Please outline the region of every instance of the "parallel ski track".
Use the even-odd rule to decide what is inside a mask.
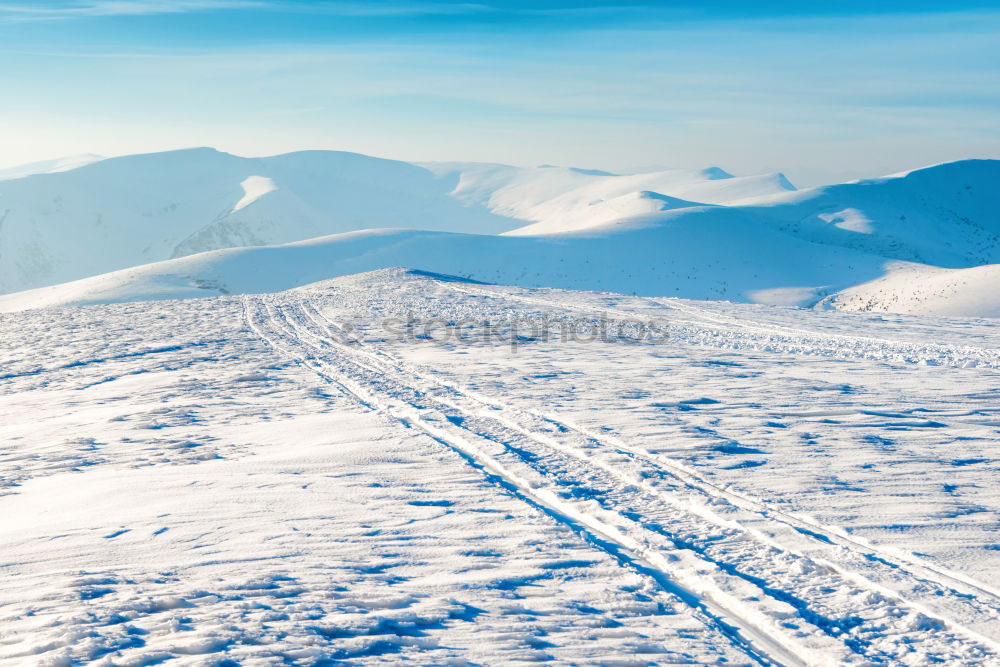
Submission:
[[[710,496],[720,497],[739,506],[788,525],[806,535],[813,533],[822,539],[861,553],[900,572],[905,572],[919,580],[924,580],[963,596],[974,596],[988,600],[989,617],[1000,618],[1000,589],[976,580],[968,576],[930,563],[915,556],[888,553],[860,538],[852,537],[806,517],[792,515],[770,506],[760,499],[720,486],[698,474],[682,464],[661,454],[653,454],[633,447],[617,438],[602,434],[600,438],[653,460],[687,483]],[[607,312],[598,308],[576,304],[562,304],[520,295],[503,294],[501,298],[508,298],[562,310],[577,310],[598,314]],[[589,437],[598,438],[596,434],[550,414],[528,408],[536,416],[561,423]],[[818,338],[825,337],[891,343],[880,339],[826,334],[788,328],[786,332],[801,332]],[[478,290],[446,284],[451,289],[465,294],[497,299],[497,295],[485,290]],[[705,316],[699,309],[653,299],[655,303],[698,316]],[[714,325],[720,328],[727,326],[756,329],[744,323],[731,322],[727,319],[715,318]],[[985,350],[999,355],[1000,350]],[[701,325],[694,321],[687,321],[691,324]],[[496,400],[480,396],[486,400]]]
[[[671,578],[669,562],[661,553],[621,531],[619,527],[578,510],[550,489],[513,471],[484,448],[483,437],[465,430],[453,422],[430,415],[428,406],[399,405],[387,400],[382,388],[374,389],[346,374],[344,367],[334,368],[330,362],[332,347],[323,347],[303,339],[301,328],[287,325],[289,321],[265,298],[244,297],[246,319],[252,331],[280,353],[298,362],[369,410],[390,416],[408,427],[420,429],[436,441],[455,452],[492,482],[580,535],[584,540],[607,553],[623,566],[649,578],[703,623],[719,632],[751,661],[761,665],[805,665],[796,652],[753,624],[703,599]]]
[[[944,659],[962,659],[946,650],[957,642],[983,663],[997,660],[998,644],[952,619],[947,619],[857,574],[786,549],[761,534],[715,512],[710,506],[722,504],[757,521],[774,522],[827,543],[830,551],[848,548],[892,569],[898,578],[900,565],[885,559],[869,546],[809,522],[777,512],[757,500],[714,485],[673,462],[540,411],[510,409],[489,398],[430,377],[382,351],[353,344],[313,304],[303,301],[277,305],[272,297],[246,297],[244,301],[250,326],[275,348],[304,364],[370,409],[383,412],[420,429],[457,452],[505,488],[570,527],[632,569],[648,575],[761,664],[805,664],[867,662],[890,664],[905,660],[913,650],[906,629],[918,618],[932,619],[939,626],[928,649]],[[824,584],[793,589],[768,581],[767,571],[799,560]],[[898,627],[868,631],[864,617],[843,613],[843,602],[865,594],[864,609],[883,623],[894,618]],[[589,475],[591,487],[604,485],[614,492],[579,500],[570,493],[576,481]],[[938,579],[924,579],[918,584],[937,588],[937,595],[964,596]],[[969,616],[995,615],[997,608],[974,604]]]
[[[357,352],[392,365],[422,380],[473,400],[490,409],[493,417],[531,437],[541,437],[543,444],[554,445],[548,433],[529,433],[522,424],[525,418],[539,420],[542,430],[577,434],[609,451],[643,460],[659,474],[675,479],[679,487],[695,492],[701,497],[693,509],[689,501],[680,506],[724,527],[731,527],[734,522],[711,508],[720,502],[748,513],[753,523],[773,528],[786,527],[799,536],[815,543],[808,553],[789,549],[750,526],[740,526],[769,546],[803,556],[874,592],[889,596],[917,613],[940,620],[967,638],[1000,652],[1000,642],[968,625],[988,626],[995,631],[1000,628],[1000,594],[988,586],[963,575],[932,566],[915,558],[911,561],[882,551],[864,541],[805,517],[792,515],[772,507],[760,499],[721,486],[696,474],[681,463],[632,445],[616,437],[586,429],[560,416],[528,407],[516,409],[464,386],[448,383],[438,377],[430,377],[426,373],[379,349],[367,346],[351,348]],[[624,482],[634,484],[674,505],[678,504],[677,494],[651,488],[647,481],[613,470]],[[305,309],[320,327],[338,327],[308,302]],[[943,599],[957,607],[951,614],[941,612]],[[340,339],[350,339],[349,334],[340,330]],[[588,463],[602,465],[599,461],[587,457]],[[932,608],[921,602],[932,602]]]

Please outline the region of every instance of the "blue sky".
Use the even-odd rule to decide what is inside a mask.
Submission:
[[[987,2],[838,2],[835,10],[803,2],[612,2],[556,0],[536,2],[374,2],[239,0],[0,1],[0,167],[84,151],[108,155],[206,145],[249,156],[310,148],[340,149],[410,160],[481,160],[525,164],[552,163],[613,169],[649,166],[720,166],[737,173],[783,170],[800,185],[866,177],[964,157],[1000,157],[1000,11]]]

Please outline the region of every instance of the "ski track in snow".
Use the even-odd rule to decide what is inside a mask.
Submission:
[[[714,505],[729,505],[731,499],[754,508],[751,502],[657,466],[647,455],[642,462],[652,470],[634,469],[635,448],[615,447],[549,416],[527,426],[494,403],[470,397],[451,387],[428,385],[426,379],[402,367],[390,365],[369,354],[364,362],[347,358],[345,346],[332,346],[329,332],[304,310],[288,316],[272,306],[260,323],[287,323],[283,339],[297,341],[284,351],[312,363],[334,364],[331,373],[318,366],[323,377],[332,378],[371,409],[382,410],[421,428],[501,479],[506,487],[573,526],[614,553],[626,550],[623,560],[674,587],[673,577],[687,569],[679,585],[689,599],[697,599],[719,621],[732,623],[778,662],[795,664],[796,656],[806,654],[814,662],[825,655],[838,664],[850,661],[838,642],[817,641],[816,636],[843,637],[843,644],[864,657],[899,660],[912,651],[912,628],[923,623],[950,627],[995,649],[997,645],[958,623],[948,623],[928,615],[925,607],[901,599],[879,600],[888,589],[854,574],[836,588],[830,600],[860,598],[869,613],[878,601],[893,607],[884,616],[899,618],[899,649],[889,649],[886,628],[879,628],[876,643],[845,632],[851,625],[863,623],[861,614],[841,611],[831,618],[813,610],[809,604],[788,591],[802,590],[794,581],[771,587],[764,578],[740,570],[763,573],[776,565],[775,541],[766,540],[756,563],[748,567],[704,558],[708,543],[721,552],[719,529],[733,528],[735,519],[718,516]],[[834,552],[861,547],[862,554],[851,553],[854,559],[871,558],[886,564],[892,578],[913,577],[912,590],[927,596],[952,596],[958,605],[969,588],[976,594],[992,593],[925,568],[922,576],[904,573],[899,562],[815,526],[777,513],[780,522],[802,534],[813,532],[821,545],[829,544]],[[708,514],[714,521],[713,529],[676,520],[676,527],[652,508],[628,495],[647,495],[660,502],[675,504],[677,490],[692,490],[693,483],[703,496],[693,514]],[[513,463],[506,466],[486,447],[474,445],[476,438],[504,446]],[[816,626],[812,636],[802,632],[788,632],[787,620],[791,615]],[[796,562],[792,552],[789,567],[817,573],[830,561]],[[967,615],[991,620],[996,607],[962,610]],[[564,446],[555,439],[558,433],[570,433],[581,444]],[[553,471],[568,470],[565,481],[552,483]],[[560,455],[568,456],[572,462],[537,464]],[[597,497],[623,495],[607,508]],[[740,602],[740,598],[760,599],[759,607]],[[670,478],[664,489],[648,480]],[[699,535],[700,544],[683,540],[685,535]],[[611,463],[587,450],[594,449],[611,458]],[[398,402],[387,404],[381,396],[388,393]],[[747,549],[744,544],[725,550],[738,553]],[[836,609],[838,605],[825,600],[824,609]],[[429,396],[434,396],[438,405],[429,408]],[[622,486],[626,488],[609,491],[601,486]],[[606,474],[618,481],[595,480]],[[565,497],[586,499],[572,504]],[[473,402],[472,407],[462,407],[461,400]],[[627,494],[630,487],[641,493]],[[521,466],[531,470],[519,474]]]
[[[0,455],[0,502],[28,517],[0,534],[4,570],[18,584],[0,598],[0,659],[48,664],[221,664],[409,661],[501,664],[530,660],[607,664],[1000,664],[1000,593],[974,562],[912,553],[921,533],[900,543],[828,517],[853,511],[850,485],[836,484],[812,494],[794,484],[822,467],[788,449],[784,434],[808,427],[802,448],[828,442],[832,451],[861,430],[891,433],[871,456],[887,468],[925,465],[925,433],[951,433],[969,449],[944,478],[947,494],[979,493],[971,518],[922,514],[913,525],[932,534],[949,523],[984,541],[997,518],[988,469],[998,429],[994,370],[1000,363],[994,332],[973,322],[931,344],[917,320],[496,287],[422,279],[396,284],[353,284],[336,281],[276,295],[47,311],[0,317],[0,332],[14,344],[0,372],[0,416],[10,420]],[[617,335],[613,343],[554,341],[502,323],[512,316],[591,324],[610,317]],[[927,408],[915,383],[912,406],[883,406],[911,376],[951,391],[958,375],[968,392],[948,409]],[[425,324],[416,341],[391,337],[375,323],[402,313]],[[845,368],[859,377],[895,368],[873,397],[836,381]],[[489,342],[439,338],[453,324],[490,320]],[[112,508],[104,518],[59,518],[72,502]],[[879,518],[890,492],[872,496],[873,515],[852,514],[858,526]],[[41,365],[32,353],[53,331],[62,341]],[[652,318],[666,323],[651,339],[628,339]],[[934,468],[917,467],[918,484],[937,485]],[[757,447],[762,431],[750,422],[767,425],[771,454]],[[146,502],[123,508],[117,487]],[[743,396],[773,375],[769,395]],[[657,391],[663,398],[636,409],[634,399]],[[107,329],[101,341],[86,338],[96,323]],[[830,501],[826,520],[814,506]],[[669,378],[682,394],[663,390]]]

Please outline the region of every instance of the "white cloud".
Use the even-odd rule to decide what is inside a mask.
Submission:
[[[69,3],[25,5],[0,5],[0,20],[11,22],[19,21],[50,20],[86,17],[182,13],[226,9],[263,8],[272,3],[254,0],[94,0]]]
[[[473,14],[494,11],[489,5],[474,3],[424,2],[374,3],[333,1],[320,3],[290,2],[279,2],[275,0],[77,0],[73,2],[26,4],[0,4],[0,22],[20,22],[95,17],[152,15],[203,12],[208,11],[249,9],[319,13],[347,16],[373,17]]]

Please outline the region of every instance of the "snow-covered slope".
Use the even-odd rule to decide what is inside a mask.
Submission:
[[[670,665],[1000,665],[1000,552],[996,547],[1000,345],[995,324],[984,321],[844,313],[491,286],[384,270],[280,294],[34,311],[0,316],[0,555],[0,662],[4,665]]]
[[[554,168],[525,169],[491,164],[439,164],[422,166],[343,152],[309,151],[262,158],[243,158],[207,148],[105,159],[87,156],[35,164],[0,174],[0,293],[12,292],[219,248],[283,243],[366,228],[397,227],[494,235],[539,222],[521,233],[543,233],[576,230],[632,216],[706,203],[719,203],[752,195],[770,195],[792,188],[781,176],[734,178],[717,167],[700,171],[672,170],[621,176],[593,170]]]
[[[934,315],[991,317],[1000,318],[1000,263],[964,269],[949,269],[902,263],[890,270],[885,276],[841,291],[821,301],[817,307],[854,311],[876,311]]]
[[[676,169],[626,175],[619,175],[601,171],[547,166],[528,169],[492,164],[470,163],[428,163],[424,165],[444,178],[455,179],[454,196],[466,203],[484,206],[497,213],[538,223],[508,233],[519,235],[556,233],[573,231],[627,217],[699,204],[725,204],[749,197],[770,196],[796,189],[780,173],[737,178],[718,168],[699,170]]]
[[[336,235],[286,245],[220,250],[119,271],[74,282],[0,297],[0,311],[55,305],[277,291],[336,276],[395,266],[401,266],[468,277],[482,281],[508,284],[795,305],[810,305],[833,291],[881,276],[885,260],[876,256],[807,242],[773,230],[750,215],[733,216],[734,210],[717,207],[700,207],[637,217],[576,233],[551,236],[491,236],[405,230],[374,230]]]
[[[811,241],[861,250],[886,257],[950,268],[958,268],[1000,263],[1000,160],[967,160],[924,168],[888,177],[806,190],[740,203],[763,205],[761,212],[779,229]]]
[[[37,174],[57,173],[71,170],[105,159],[100,156],[88,153],[29,163],[12,167],[0,169],[0,181],[15,179]]]
[[[705,203],[727,206],[737,220],[749,209],[777,230],[808,241],[859,250],[889,258],[953,268],[1000,263],[1000,160],[963,160],[881,178],[797,191],[780,174],[735,178],[707,172],[672,171],[624,176],[598,176],[557,169],[549,179],[534,178],[526,171],[481,170],[464,173],[455,195],[479,201],[482,192],[498,185],[485,176],[505,175],[511,182],[496,189],[486,202],[492,209],[538,222],[507,233],[512,235],[543,234],[577,231],[629,216]]]
[[[1000,160],[972,160],[945,164],[879,179],[797,191],[779,174],[736,178],[717,168],[617,175],[602,171],[553,167],[523,168],[481,163],[434,163],[421,166],[346,153],[316,151],[253,159],[200,149],[105,160],[73,171],[0,181],[0,292],[91,276],[84,280],[14,295],[0,301],[6,310],[47,305],[279,290],[326,278],[393,266],[407,266],[499,283],[807,306],[850,287],[858,290],[823,301],[827,307],[992,315],[1000,299],[1000,290],[991,288],[993,268],[946,278],[933,267],[967,268],[1000,264]],[[208,254],[162,265],[160,261],[236,246],[261,248]],[[386,226],[420,229],[328,235]]]
[[[496,234],[524,223],[492,214],[483,208],[465,206],[449,195],[449,185],[422,168],[405,163],[340,152],[310,151],[263,158],[242,158],[206,148],[108,159],[63,173],[43,174],[0,182],[0,294],[218,248],[281,243],[363,228],[391,226]]]

